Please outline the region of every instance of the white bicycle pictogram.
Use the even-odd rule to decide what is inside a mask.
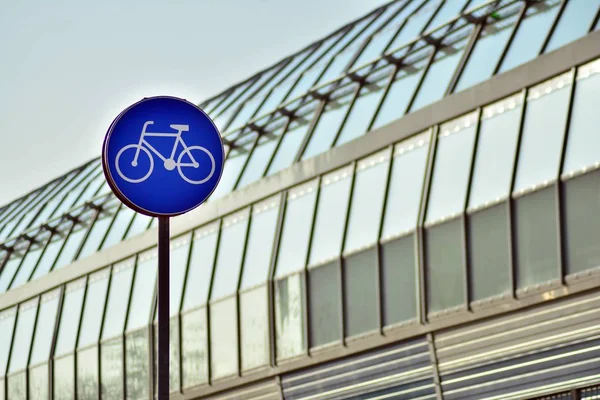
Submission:
[[[216,164],[213,155],[205,148],[201,146],[187,146],[182,137],[182,133],[189,130],[189,125],[181,124],[172,124],[169,126],[178,132],[176,133],[163,133],[157,132],[151,133],[146,131],[148,126],[154,124],[154,121],[145,121],[138,143],[124,146],[117,154],[115,162],[117,172],[121,178],[130,183],[140,183],[149,178],[153,171],[154,167],[154,160],[151,151],[162,161],[165,169],[170,171],[177,168],[178,172],[182,179],[191,184],[201,184],[206,182],[214,175]],[[148,171],[140,178],[131,178],[127,176],[122,172],[120,164],[121,157],[129,150],[135,150],[130,166],[137,167],[139,164],[139,158],[140,154],[145,154],[149,160],[148,164],[149,166]],[[207,176],[199,180],[192,179],[185,175],[185,171],[191,171],[189,168],[197,169],[201,166],[191,152],[198,151],[205,153],[209,157],[211,164],[210,171]],[[165,157],[157,150],[145,139],[147,137],[174,137],[175,141],[169,158]],[[180,142],[184,150],[179,155],[176,162],[174,158]],[[189,157],[190,162],[182,162],[185,155]],[[125,160],[130,159],[125,156]]]

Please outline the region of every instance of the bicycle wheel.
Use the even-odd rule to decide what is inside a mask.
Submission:
[[[187,182],[191,184],[201,184],[206,182],[214,175],[216,164],[213,156],[206,148],[199,146],[189,146],[178,156],[177,166],[180,176]],[[206,164],[206,158],[208,157],[210,164],[210,169]],[[187,155],[187,159],[183,158]]]
[[[122,148],[117,154],[115,162],[116,169],[120,177],[126,181],[132,183],[139,183],[145,181],[152,173],[154,165],[154,160],[149,150],[136,144],[131,144]],[[133,163],[136,152],[139,148],[140,151],[138,157],[137,163],[135,166]],[[143,153],[146,157],[140,157]]]

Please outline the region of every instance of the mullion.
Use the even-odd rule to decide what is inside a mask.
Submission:
[[[523,4],[516,22],[515,23],[508,39],[496,65],[493,71],[492,76],[497,75],[507,54],[522,23],[525,19],[526,14],[529,8],[530,3],[526,1]]]
[[[546,49],[549,44],[554,32],[555,32],[557,26],[560,21],[566,7],[568,0],[562,0],[559,9],[553,22],[549,30],[548,31],[545,39],[538,55],[539,56],[545,53]]]

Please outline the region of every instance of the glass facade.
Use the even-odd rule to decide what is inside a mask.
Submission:
[[[365,339],[385,337],[444,318],[451,319],[494,303],[520,300],[595,274],[600,266],[599,226],[600,140],[595,130],[600,118],[595,106],[600,88],[600,61],[574,65],[517,89],[410,132],[396,132],[394,123],[405,118],[428,119],[432,103],[453,105],[451,95],[494,84],[494,75],[512,72],[543,54],[558,50],[594,30],[600,5],[595,1],[398,1],[387,5],[208,102],[205,108],[223,130],[228,151],[224,177],[210,203],[198,211],[201,223],[185,216],[174,218],[178,236],[171,240],[171,392],[186,394],[229,385],[238,377],[260,376],[273,367],[307,361],[311,355],[336,354]],[[145,231],[156,228],[155,220],[132,212],[107,191],[99,160],[95,160],[0,210],[0,399],[153,398],[155,389],[157,254]],[[135,252],[122,245],[116,258],[112,248],[127,242]],[[24,288],[33,288],[31,297],[22,297]],[[256,195],[260,188],[279,188]]]

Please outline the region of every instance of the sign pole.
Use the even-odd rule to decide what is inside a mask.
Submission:
[[[169,321],[170,313],[170,244],[170,225],[169,217],[161,216],[158,219],[158,280],[157,284],[158,298],[158,349],[157,354],[158,360],[157,364],[158,394],[158,400],[169,400],[169,368],[170,346],[169,335],[170,325]]]

